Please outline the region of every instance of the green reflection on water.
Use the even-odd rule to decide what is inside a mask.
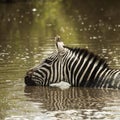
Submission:
[[[65,43],[66,45],[70,45],[82,47],[86,47],[95,52],[108,58],[112,65],[119,68],[120,64],[120,46],[120,31],[119,2],[105,1],[101,0],[101,2],[94,0],[92,2],[88,0],[87,2],[80,0],[79,2],[76,0],[45,0],[47,1],[42,0],[38,1],[36,0],[32,2],[17,2],[9,4],[0,4],[0,115],[3,119],[8,114],[10,109],[12,114],[12,110],[16,107],[15,103],[19,102],[21,103],[21,106],[18,105],[18,107],[24,106],[24,102],[27,102],[24,97],[23,93],[24,85],[23,78],[26,71],[28,69],[36,64],[39,64],[39,62],[55,49],[54,46],[54,42],[53,37],[59,34]],[[14,98],[12,93],[15,93],[16,98]],[[19,97],[21,94],[23,95],[19,100]],[[19,101],[23,99],[23,104]],[[27,109],[26,107],[26,111],[30,111]],[[18,85],[20,87],[18,90]]]

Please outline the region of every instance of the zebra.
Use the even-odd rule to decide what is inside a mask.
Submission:
[[[32,68],[33,69],[28,70],[25,76],[25,84],[28,86],[50,86],[50,84],[54,83],[58,83],[62,81],[68,82],[71,86],[77,87],[81,87],[100,88],[107,88],[120,89],[120,70],[110,68],[109,66],[104,59],[100,58],[99,56],[94,54],[94,53],[82,48],[74,48],[66,46],[64,44],[61,40],[59,36],[57,36],[56,38],[55,36],[56,44],[56,48],[57,50],[55,51],[46,58],[37,66]]]

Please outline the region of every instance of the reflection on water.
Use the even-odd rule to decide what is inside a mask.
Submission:
[[[44,87],[25,87],[25,92],[27,97],[31,98],[31,101],[35,102],[42,103],[42,106],[49,111],[65,110],[76,109],[76,110],[81,109],[93,109],[95,108],[100,110],[101,109],[106,105],[105,101],[110,101],[108,102],[112,101],[107,98],[111,96],[110,94],[111,94],[112,91],[107,91],[95,89],[83,89],[72,87],[66,90],[62,90],[58,88]],[[107,95],[108,93],[109,95]]]
[[[88,1],[79,0],[79,2],[76,0],[61,0],[53,1],[48,0],[44,1],[42,0],[38,1],[36,0],[33,2],[32,0],[24,2],[23,1],[19,2],[16,0],[12,0],[12,3],[7,4],[2,0],[3,2],[0,1],[0,119],[14,120],[19,119],[44,119],[48,120],[49,119],[53,120],[66,118],[67,119],[75,119],[73,120],[82,119],[120,119],[120,95],[119,91],[107,91],[94,89],[90,89],[70,88],[66,90],[61,90],[56,88],[42,87],[25,87],[23,79],[26,71],[30,68],[37,64],[55,49],[53,37],[59,34],[63,40],[65,44],[71,46],[76,47],[87,48],[92,51],[99,55],[107,60],[109,65],[114,68],[120,68],[120,10],[119,12],[120,5],[119,1],[114,2],[114,0],[106,1],[102,0],[99,2],[98,0]]]
[[[9,113],[13,115],[9,118],[15,119],[20,118],[38,119],[42,120],[43,119],[48,120],[52,120],[69,119],[67,120],[75,119],[75,120],[79,119],[83,120],[84,119],[97,119],[101,120],[106,118],[110,120],[115,119],[119,119],[120,117],[120,109],[117,108],[117,106],[120,106],[120,95],[119,91],[109,90],[88,89],[75,88],[73,87],[66,90],[62,90],[58,88],[44,87],[25,87],[25,94],[26,98],[24,98],[24,103],[23,102],[23,96],[18,98],[22,100],[15,100],[19,102],[18,103],[17,107],[16,104],[14,107],[15,111],[17,112],[13,113],[14,110],[10,110]],[[20,108],[20,107],[24,104],[24,108]],[[19,112],[19,116],[17,116],[18,114]],[[24,111],[25,113],[22,112]]]
[[[120,94],[119,92],[115,91],[109,91],[94,89],[85,89],[75,88],[73,87],[66,90],[60,90],[59,88],[41,87],[26,87],[25,90],[26,96],[31,99],[29,99],[29,100],[38,104],[38,106],[44,110],[49,111],[64,111],[62,112],[55,112],[54,116],[60,116],[65,113],[67,118],[70,115],[68,114],[72,114],[74,115],[70,118],[79,116],[80,118],[85,119],[91,118],[94,119],[98,118],[99,119],[103,119],[109,116],[108,119],[112,119],[112,115],[113,115],[112,110],[117,109],[113,107],[111,106],[115,104],[118,105],[120,105],[120,97],[114,97],[113,95],[119,96]],[[120,108],[119,110],[118,108],[115,112],[118,113],[120,112]],[[71,113],[66,113],[70,110],[72,110]],[[111,113],[109,110],[111,108]],[[63,115],[62,117],[64,118],[65,116]],[[120,115],[116,117],[120,117]],[[66,111],[68,111],[67,112],[63,112]],[[114,103],[115,102],[117,103]],[[96,116],[97,115],[99,116]]]

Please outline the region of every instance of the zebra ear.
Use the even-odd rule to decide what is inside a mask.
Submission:
[[[62,64],[63,63],[62,58],[65,52],[64,43],[60,40],[60,36],[56,36],[55,38],[56,46],[58,53],[58,59],[61,63]]]
[[[60,36],[57,36],[55,37],[56,47],[59,53],[63,52],[65,50],[64,45],[64,43],[60,40]]]

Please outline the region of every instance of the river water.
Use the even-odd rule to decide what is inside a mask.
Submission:
[[[0,119],[3,120],[120,120],[120,90],[108,90],[92,89],[72,87],[68,89],[62,90],[58,88],[50,87],[26,87],[24,83],[24,76],[27,70],[32,67],[39,64],[42,59],[43,59],[55,50],[54,39],[53,39],[56,35],[60,35],[65,44],[69,46],[75,47],[79,47],[88,49],[98,55],[105,58],[108,63],[110,67],[118,69],[120,68],[120,9],[120,1],[108,0],[99,2],[98,0],[88,1],[67,0],[65,1],[61,0],[31,1],[27,2],[12,0],[12,3],[6,3],[4,1],[0,3]]]

